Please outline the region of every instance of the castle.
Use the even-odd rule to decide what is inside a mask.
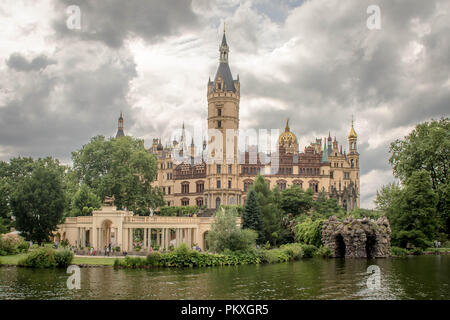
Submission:
[[[149,151],[156,156],[158,164],[158,173],[153,185],[162,189],[166,206],[190,206],[195,205],[212,209],[224,205],[241,205],[245,203],[247,191],[258,174],[262,174],[271,187],[278,186],[282,191],[294,183],[305,190],[312,188],[315,199],[321,191],[329,197],[337,199],[340,204],[347,212],[360,205],[359,155],[357,151],[357,135],[353,127],[353,119],[348,137],[349,152],[343,151],[336,138],[332,139],[330,133],[326,139],[319,139],[304,148],[303,152],[299,151],[298,138],[290,131],[288,119],[284,131],[278,138],[277,151],[270,157],[277,160],[277,165],[273,166],[265,161],[261,161],[263,156],[256,146],[249,146],[243,153],[237,149],[237,136],[227,137],[226,134],[230,129],[239,130],[240,77],[233,78],[228,61],[229,49],[224,31],[222,41],[219,49],[220,55],[218,68],[214,80],[209,80],[207,86],[208,118],[207,117],[208,129],[215,129],[222,133],[222,147],[211,152],[219,152],[219,161],[205,161],[204,152],[215,137],[209,137],[209,141],[203,140],[201,156],[194,157],[197,151],[193,138],[188,149],[183,122],[181,138],[164,147],[159,139],[153,139],[152,145]],[[178,164],[173,157],[174,152],[182,156],[185,152],[191,155]],[[119,119],[119,125],[116,137],[124,136],[122,113]],[[233,146],[231,154],[226,155],[227,143]]]

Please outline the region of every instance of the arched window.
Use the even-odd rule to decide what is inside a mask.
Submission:
[[[187,198],[182,198],[181,201],[181,205],[184,206],[189,206],[189,199]]]
[[[203,193],[204,189],[204,181],[197,181],[196,184],[196,193]]]
[[[218,209],[219,208],[221,204],[221,200],[220,197],[217,197],[216,200],[216,209]]]
[[[181,193],[184,194],[188,194],[189,192],[189,182],[182,182],[181,185]]]
[[[199,207],[203,206],[203,198],[199,197],[200,198],[196,198],[196,205]]]

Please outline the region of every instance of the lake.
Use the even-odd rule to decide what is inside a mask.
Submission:
[[[360,259],[327,259],[315,258],[289,263],[201,268],[175,269],[120,269],[116,270],[112,267],[90,268],[81,268],[81,290],[67,290],[66,282],[69,276],[64,270],[40,269],[30,269],[11,267],[0,267],[0,299],[182,299],[341,299],[450,299],[450,255],[426,255],[401,258],[377,259],[370,260]],[[381,277],[379,289],[369,289],[366,284],[369,276],[367,269],[371,264],[380,267]]]

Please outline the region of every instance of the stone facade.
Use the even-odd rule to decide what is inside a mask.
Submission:
[[[322,240],[323,244],[331,249],[334,257],[357,258],[374,258],[389,257],[390,253],[390,237],[391,231],[389,223],[386,217],[381,217],[377,220],[365,218],[361,219],[346,218],[340,222],[334,215],[323,223],[322,232]]]

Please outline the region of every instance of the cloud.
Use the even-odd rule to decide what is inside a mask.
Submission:
[[[13,53],[6,62],[7,66],[18,71],[27,71],[40,70],[44,69],[48,66],[57,63],[56,60],[50,59],[46,55],[42,54],[36,57],[29,61],[23,56],[19,53]]]
[[[107,1],[85,0],[57,0],[54,8],[63,14],[68,6],[73,5],[79,6],[81,13],[81,30],[72,30],[66,27],[67,15],[61,14],[54,20],[54,27],[60,37],[77,38],[81,40],[100,41],[113,48],[120,48],[126,39],[137,37],[141,38],[148,42],[154,43],[162,40],[166,37],[189,31],[195,30],[199,25],[199,19],[192,9],[191,1],[161,0],[139,0],[129,1],[113,0]]]

